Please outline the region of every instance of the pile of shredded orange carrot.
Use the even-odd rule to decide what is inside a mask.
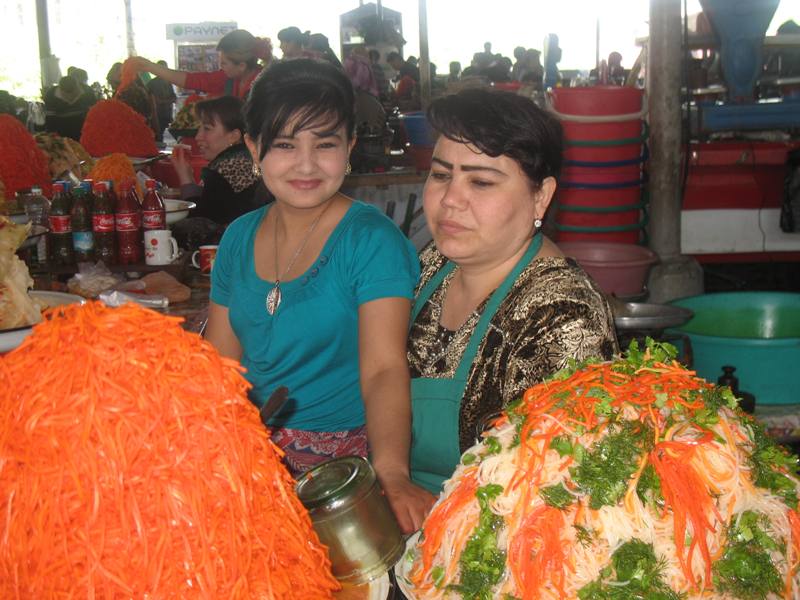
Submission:
[[[100,100],[89,110],[82,129],[80,143],[94,157],[100,157],[117,152],[136,157],[149,157],[158,154],[153,131],[147,124],[145,118],[123,102],[116,100]]]
[[[105,181],[109,180],[113,181],[114,189],[121,190],[121,184],[125,181],[134,181],[140,198],[142,197],[142,190],[136,178],[136,172],[130,159],[124,153],[113,153],[98,160],[87,177],[96,181]]]
[[[113,309],[98,303],[54,308],[20,347],[0,359],[0,598],[222,598],[328,599],[339,586],[330,573],[330,563],[293,488],[293,480],[280,462],[280,452],[270,441],[256,409],[245,396],[249,387],[237,362],[222,358],[205,340],[180,328],[180,318],[164,316],[131,304]]]

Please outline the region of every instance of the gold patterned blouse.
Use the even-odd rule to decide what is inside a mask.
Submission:
[[[571,258],[545,257],[532,261],[521,273],[492,319],[470,371],[461,404],[459,430],[460,446],[462,453],[475,442],[477,425],[485,417],[519,398],[526,389],[567,365],[569,357],[580,360],[593,356],[609,360],[618,349],[613,320],[607,301],[598,287]],[[452,378],[488,298],[456,332],[440,326],[442,304],[455,269],[444,280],[419,313],[410,330],[407,353],[412,377]],[[416,294],[448,260],[431,244],[420,253],[422,270]]]

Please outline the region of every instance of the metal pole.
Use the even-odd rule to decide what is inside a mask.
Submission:
[[[651,247],[663,258],[670,258],[680,254],[680,217],[681,113],[680,97],[681,77],[681,23],[680,0],[651,0],[650,7],[649,67],[648,72],[651,135],[650,140],[651,159],[650,164],[651,216]]]
[[[419,27],[420,49],[420,59],[419,63],[420,73],[420,84],[421,88],[420,92],[421,106],[423,111],[427,110],[431,100],[431,84],[428,39],[427,16],[427,11],[426,0],[419,0]]]
[[[36,0],[36,7],[38,34],[39,52],[40,59],[44,59],[51,56],[51,51],[49,35],[47,0]]]
[[[682,130],[681,111],[681,11],[680,0],[650,0],[650,27],[647,68],[650,133],[650,227],[650,246],[660,257],[661,263],[651,270],[649,279],[650,301],[661,302],[702,292],[703,286],[702,270],[694,259],[681,255],[681,134]]]
[[[135,56],[136,54],[134,39],[134,34],[132,20],[132,13],[131,0],[124,0],[126,21],[126,28],[127,50],[128,56]]]
[[[600,74],[600,19],[601,18],[597,17],[596,22],[596,64],[595,68],[598,75],[598,81]]]
[[[40,76],[43,90],[44,90],[57,83],[60,77],[60,72],[58,64],[58,59],[52,55],[49,34],[49,24],[47,4],[47,0],[36,0],[36,9],[40,65]]]

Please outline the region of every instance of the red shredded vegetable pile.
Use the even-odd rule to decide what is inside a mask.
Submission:
[[[180,318],[164,316],[132,304],[114,309],[97,302],[53,308],[19,348],[0,358],[0,598],[225,598],[305,599],[329,598],[339,586],[331,574],[329,559],[293,489],[293,483],[246,393],[249,387],[237,362],[221,357],[208,342],[180,328]]]
[[[37,145],[35,140],[19,120],[10,115],[0,113],[0,181],[4,183],[6,198],[13,198],[16,191],[29,188],[35,185],[41,186],[46,194],[50,195],[50,177],[47,157]]]
[[[149,157],[158,154],[154,134],[143,117],[126,104],[118,100],[100,100],[89,110],[82,129],[80,142],[87,151],[94,157],[101,157],[115,152],[119,152],[136,157]]]

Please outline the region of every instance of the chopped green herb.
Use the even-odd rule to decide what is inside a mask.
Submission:
[[[571,455],[573,451],[573,447],[569,437],[567,436],[557,436],[552,439],[550,444],[550,448],[556,450],[561,457],[567,456]]]
[[[438,566],[433,567],[431,571],[431,577],[436,588],[440,588],[442,584],[444,578],[445,572],[442,566],[436,565]]]
[[[752,469],[753,479],[756,486],[767,489],[780,496],[789,507],[793,509],[797,507],[798,500],[794,482],[783,472],[787,470],[793,472],[797,470],[797,457],[787,452],[775,443],[759,423],[753,421],[748,423],[752,434],[754,449],[749,461]]]
[[[679,600],[680,596],[668,587],[663,580],[663,563],[656,558],[652,545],[637,539],[632,539],[621,546],[613,553],[610,564],[602,570],[599,578],[578,590],[578,597],[583,600]]]
[[[488,454],[499,454],[502,450],[502,446],[497,438],[493,436],[488,436],[490,437],[485,438],[484,443]]]
[[[657,363],[669,363],[677,357],[677,349],[670,344],[657,342],[648,336],[645,340],[645,350],[640,349],[638,342],[633,339],[623,356],[624,360],[616,362],[613,367],[615,371],[632,374],[640,368],[653,366]],[[650,359],[645,358],[646,350],[650,350]]]
[[[463,598],[471,600],[490,600],[492,596],[492,587],[499,582],[505,570],[506,554],[497,547],[497,533],[503,525],[503,518],[491,511],[488,503],[503,491],[502,485],[490,484],[478,488],[476,494],[480,507],[480,512],[478,524],[467,542],[459,560],[461,574],[458,585],[448,586],[461,594]]]
[[[738,523],[734,522],[728,529],[728,537],[722,558],[713,565],[714,584],[720,592],[726,592],[745,600],[764,600],[771,593],[780,594],[783,586],[780,574],[770,558],[769,551],[778,548],[777,544],[761,526],[766,527],[769,522],[766,516],[748,510],[739,516]]]
[[[614,506],[623,497],[630,479],[636,471],[641,455],[652,448],[652,432],[648,426],[641,423],[626,421],[615,431],[596,443],[577,466],[570,469],[573,479],[583,493],[590,496],[590,507],[595,510],[605,506]]]
[[[637,483],[637,495],[644,504],[650,502],[654,504],[662,501],[663,499],[661,488],[661,481],[652,464],[648,464],[642,472]]]
[[[562,482],[556,485],[544,487],[539,491],[546,504],[559,509],[564,509],[574,502],[575,498],[565,487]]]
[[[469,465],[473,463],[477,460],[477,456],[473,453],[467,452],[462,455],[461,462],[464,466]]]
[[[573,527],[576,531],[576,539],[581,545],[585,547],[589,547],[593,541],[594,535],[592,531],[585,527],[580,525],[573,525]]]
[[[613,415],[615,412],[611,405],[614,399],[605,389],[598,387],[592,387],[586,395],[589,397],[597,399],[598,401],[594,408],[595,414],[608,417]]]

